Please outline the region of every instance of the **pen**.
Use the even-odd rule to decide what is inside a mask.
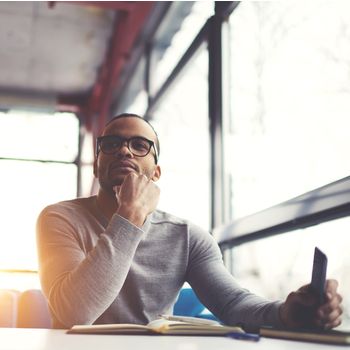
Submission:
[[[259,334],[247,333],[231,332],[226,335],[226,336],[230,338],[242,340],[257,341],[259,341],[260,338]]]

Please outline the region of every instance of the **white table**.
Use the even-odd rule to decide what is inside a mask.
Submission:
[[[64,330],[4,328],[0,328],[0,350],[153,350],[157,349],[162,350],[238,350],[242,349],[259,350],[293,350],[297,349],[310,350],[331,350],[344,348],[332,345],[326,345],[262,338],[259,342],[255,342],[231,339],[223,337],[203,337],[181,336],[134,336],[112,335],[72,335],[66,334]]]

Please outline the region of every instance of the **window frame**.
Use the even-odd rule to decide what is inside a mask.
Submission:
[[[225,112],[224,100],[223,75],[222,68],[224,63],[223,31],[225,23],[239,5],[241,1],[231,1],[229,2],[215,2],[215,14],[209,18],[171,72],[154,95],[150,93],[152,70],[152,65],[147,63],[143,82],[148,94],[148,104],[145,115],[145,119],[151,119],[152,112],[171,88],[178,77],[185,70],[188,63],[203,43],[207,43],[209,59],[209,94],[208,98],[209,110],[211,155],[209,155],[211,160],[211,227],[218,242],[223,251],[229,250],[235,246],[258,239],[295,230],[349,215],[350,202],[339,198],[334,191],[325,207],[321,205],[326,199],[316,198],[327,190],[331,191],[342,185],[345,186],[345,192],[350,189],[349,178],[344,178],[279,204],[275,206],[236,221],[230,221],[230,200],[227,194],[230,190],[230,183],[225,178],[224,168],[225,164],[223,154],[223,131],[224,125],[223,116]],[[315,204],[317,208],[314,212],[303,211],[300,215],[294,216],[284,209],[297,200],[301,209],[307,204]],[[273,219],[265,225],[256,226],[253,230],[249,228],[252,222],[260,222],[256,220],[262,215],[268,215],[273,218],[276,212],[282,211],[284,219],[278,224]],[[152,48],[151,41],[156,32],[156,28],[139,54],[139,55],[146,58],[146,63],[151,61]],[[132,72],[130,72],[125,81],[131,80]],[[118,106],[114,104],[114,111]],[[162,23],[160,19],[158,26]]]

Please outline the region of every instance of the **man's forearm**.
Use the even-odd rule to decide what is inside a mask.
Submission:
[[[51,247],[49,242],[42,242],[44,251],[45,247],[49,247],[51,257],[45,258],[49,252],[42,257],[42,272],[41,277],[44,290],[49,300],[50,306],[55,316],[64,326],[69,327],[74,324],[91,324],[104,312],[117,296],[124,283],[138,245],[143,235],[143,231],[116,214],[110,222],[105,232],[101,234],[96,246],[88,253],[86,257],[77,243],[71,247],[67,247],[67,242],[62,242],[62,246]],[[79,255],[75,253],[80,249]]]

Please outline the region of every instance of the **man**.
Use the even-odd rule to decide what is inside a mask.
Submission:
[[[333,328],[341,323],[341,298],[337,291],[337,281],[331,280],[327,281],[325,304],[316,308],[316,300],[306,285],[296,292],[290,294],[285,302],[271,302],[257,296],[240,287],[223,265],[220,252],[211,235],[188,222],[156,209],[160,191],[155,182],[161,177],[161,170],[158,164],[159,144],[157,136],[150,124],[137,115],[123,114],[114,118],[106,125],[102,136],[98,138],[94,174],[98,178],[100,186],[97,196],[62,202],[45,208],[39,217],[37,227],[40,276],[43,290],[48,300],[55,328],[68,328],[75,324],[110,323],[146,323],[157,318],[159,314],[171,313],[179,291],[185,281],[189,282],[203,303],[224,323],[243,326],[246,330],[255,330],[262,325],[294,327],[316,326],[324,328]]]

